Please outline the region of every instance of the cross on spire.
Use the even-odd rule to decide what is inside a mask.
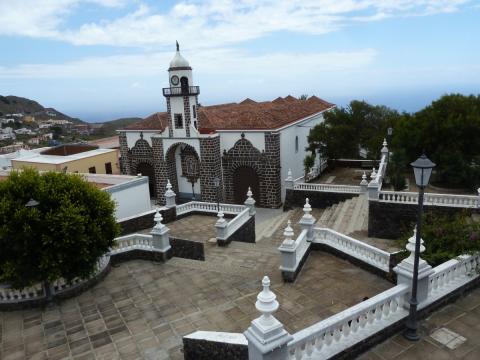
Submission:
[[[176,50],[178,53],[179,49],[179,44],[177,40],[176,42]]]

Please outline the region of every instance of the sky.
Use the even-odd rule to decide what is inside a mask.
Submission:
[[[175,52],[175,41],[179,41],[182,54],[193,68],[194,84],[201,87],[200,101],[204,105],[243,101],[247,97],[259,101],[272,100],[279,96],[314,95],[344,107],[354,98],[388,106],[403,111],[417,111],[442,95],[449,93],[480,94],[480,0],[214,0],[192,1],[144,0],[0,0],[0,95],[13,95],[26,97],[85,121],[104,121],[122,117],[136,116],[143,117],[157,111],[166,111],[161,89],[168,86],[168,65]]]

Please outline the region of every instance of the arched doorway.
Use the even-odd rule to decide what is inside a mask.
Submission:
[[[181,88],[182,94],[188,94],[189,90],[189,85],[188,78],[186,77],[181,77],[180,81],[181,85]]]
[[[250,187],[253,194],[253,199],[260,199],[259,188],[259,180],[257,172],[252,167],[246,166],[240,166],[234,171],[233,178],[233,190],[235,203],[239,204],[243,204],[246,199],[246,195],[249,187]]]
[[[137,165],[137,173],[141,173],[144,176],[148,176],[149,182],[150,197],[156,197],[155,188],[155,176],[153,166],[148,163],[142,162]]]
[[[200,185],[200,163],[198,155],[194,147],[184,143],[178,143],[173,145],[168,149],[166,157],[167,161],[168,177],[177,195],[177,201],[181,203],[193,200],[201,200]]]

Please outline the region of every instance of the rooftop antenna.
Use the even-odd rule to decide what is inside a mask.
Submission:
[[[177,40],[176,43],[176,51],[179,52],[179,44]]]

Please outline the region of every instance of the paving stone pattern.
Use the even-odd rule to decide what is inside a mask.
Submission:
[[[431,360],[455,359],[474,360],[480,360],[480,289],[477,288],[455,302],[442,308],[434,313],[426,319],[420,322],[420,326],[422,338],[419,342],[410,342],[403,338],[402,334],[398,334],[375,347],[366,353],[359,357],[359,360],[387,360],[391,359],[400,360],[408,360],[412,359]],[[438,332],[442,328],[454,333],[466,339],[463,343],[453,346],[451,341],[444,344],[436,340]]]
[[[0,313],[0,360],[31,359],[183,359],[182,336],[197,330],[244,332],[252,320],[259,316],[254,306],[263,274],[271,277],[273,291],[277,294],[280,305],[276,317],[285,324],[288,331],[295,332],[320,320],[391,287],[390,283],[329,254],[313,251],[296,282],[292,284],[283,284],[278,268],[280,259],[277,248],[283,240],[283,226],[257,244],[233,242],[227,247],[219,247],[210,243],[205,244],[206,261],[173,258],[165,263],[135,260],[116,265],[102,282],[79,296],[62,302],[49,308]],[[195,219],[196,234],[206,237],[200,219]],[[292,220],[298,220],[302,212],[298,210],[292,212]],[[300,230],[296,223],[293,229],[297,235]],[[315,209],[314,216],[319,216]]]

